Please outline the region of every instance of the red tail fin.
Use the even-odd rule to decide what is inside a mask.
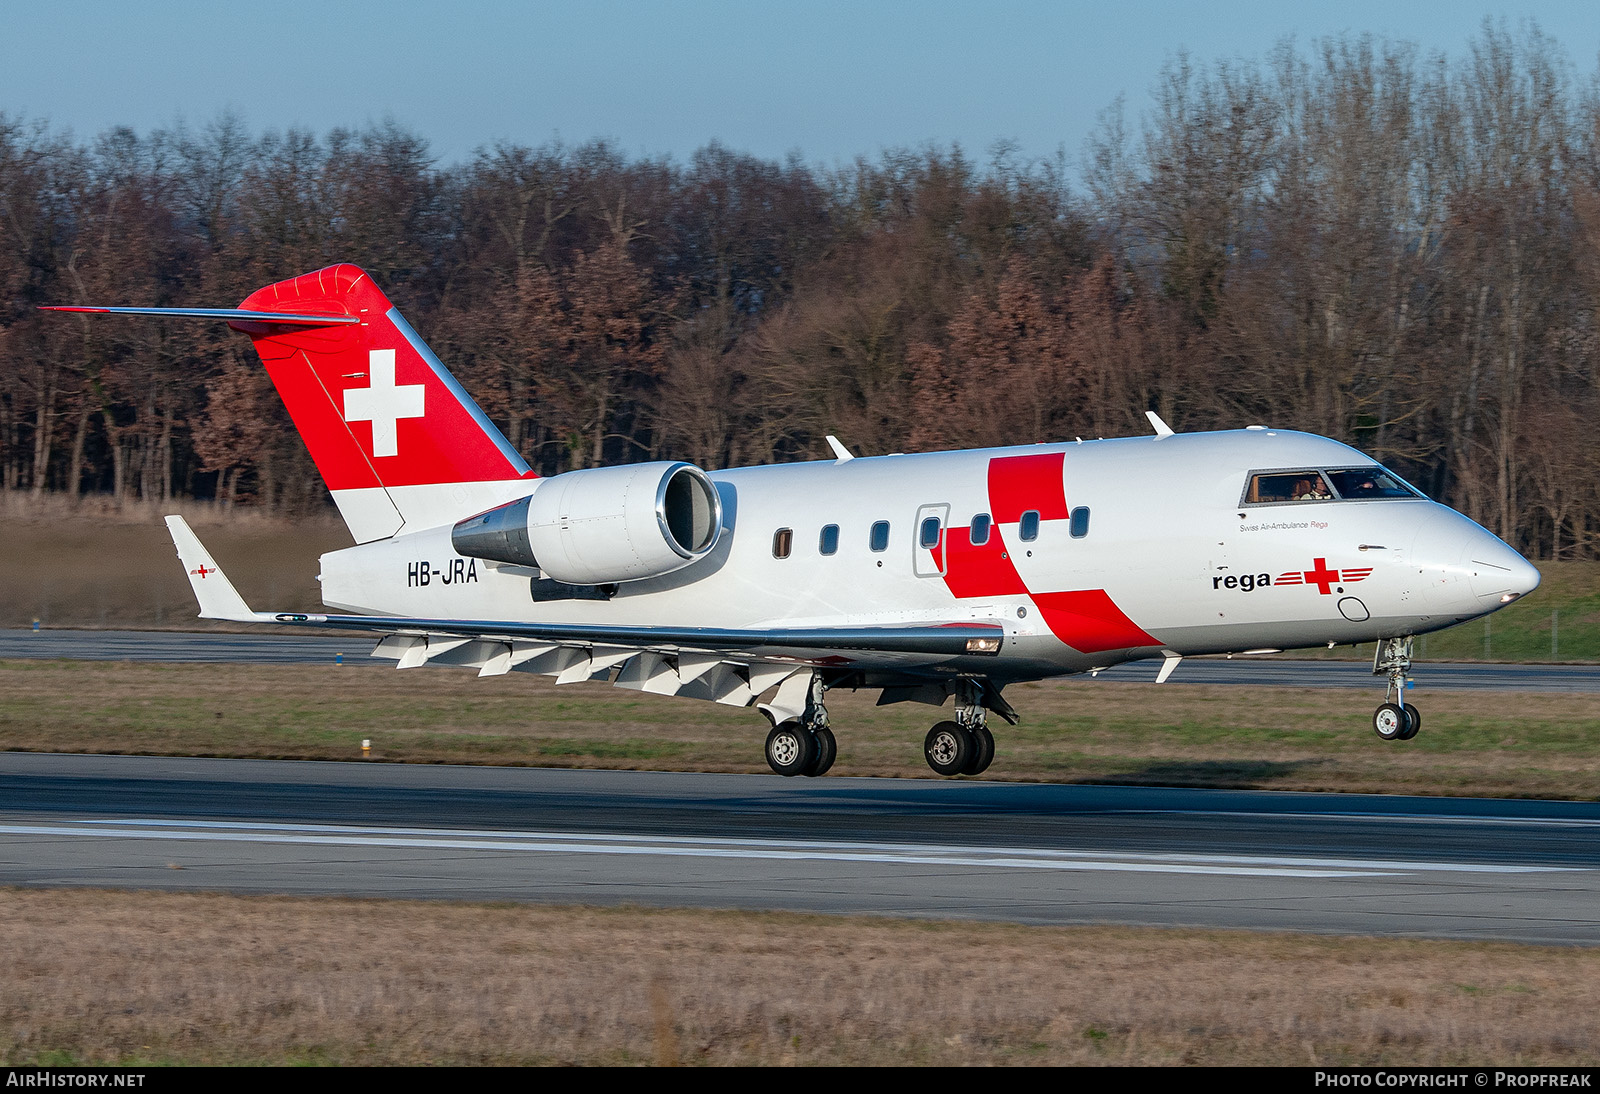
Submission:
[[[230,325],[249,334],[312,457],[358,542],[447,523],[526,493],[533,472],[362,269],[344,263],[267,286],[241,302],[240,311],[357,317],[359,323],[317,327],[231,318]]]

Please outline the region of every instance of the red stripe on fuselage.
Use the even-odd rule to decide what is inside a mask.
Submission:
[[[969,526],[947,527],[940,545],[931,552],[952,595],[959,599],[1027,595],[1048,628],[1063,643],[1085,654],[1162,644],[1123,613],[1103,589],[1037,593],[1029,589],[1012,561],[1002,525],[1014,526],[1024,512],[1036,510],[1045,521],[1067,519],[1069,512],[1064,491],[1064,452],[990,459],[988,470],[989,502],[993,523],[987,543],[972,545]]]
[[[988,470],[988,491],[992,518],[996,524],[1016,523],[1025,511],[1037,511],[1042,520],[1067,519],[1068,512],[1064,491],[1064,452],[990,459]]]
[[[998,529],[992,527],[988,541],[982,545],[972,545],[969,527],[951,527],[946,530],[941,547],[933,550],[936,564],[943,564],[945,584],[956,598],[975,598],[1026,594],[1028,590],[1012,562]],[[942,549],[947,553],[949,558],[942,558]]]
[[[1031,594],[1048,628],[1063,642],[1085,654],[1145,646],[1161,646],[1161,642],[1144,631],[1119,609],[1104,590],[1075,591]]]

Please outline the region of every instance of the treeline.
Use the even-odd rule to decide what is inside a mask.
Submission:
[[[365,267],[541,473],[670,455],[709,467],[825,456],[828,432],[863,454],[1144,433],[1149,408],[1183,431],[1269,423],[1347,439],[1538,557],[1595,557],[1600,515],[1600,94],[1539,31],[1484,26],[1463,59],[1424,58],[1414,47],[1360,36],[1280,49],[1259,63],[1173,61],[1160,78],[1154,110],[1133,127],[1113,104],[1074,177],[1064,161],[1025,162],[1003,145],[976,161],[955,147],[892,152],[836,170],[764,160],[711,144],[685,163],[627,158],[608,144],[491,147],[461,165],[436,165],[422,140],[393,123],[357,132],[251,134],[236,118],[142,135],[121,128],[84,142],[0,113],[0,486],[165,499],[179,494],[293,509],[324,504],[321,484],[245,339],[205,323],[41,315],[38,303],[231,306],[259,285],[342,260]]]

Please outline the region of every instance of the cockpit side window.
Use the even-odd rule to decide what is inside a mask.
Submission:
[[[1248,480],[1242,504],[1250,505],[1331,500],[1335,497],[1324,476],[1319,470],[1305,469],[1252,474]]]
[[[1374,465],[1369,467],[1324,470],[1312,469],[1292,469],[1250,473],[1241,502],[1244,506],[1286,504],[1319,501],[1339,501],[1377,499],[1416,498],[1421,495],[1386,469]]]

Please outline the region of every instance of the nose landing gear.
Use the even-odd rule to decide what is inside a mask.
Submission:
[[[1373,719],[1374,731],[1382,739],[1388,741],[1413,739],[1420,729],[1421,717],[1416,707],[1403,701],[1403,694],[1410,667],[1414,640],[1412,636],[1381,639],[1375,652],[1373,675],[1388,675],[1385,702],[1376,709]]]

